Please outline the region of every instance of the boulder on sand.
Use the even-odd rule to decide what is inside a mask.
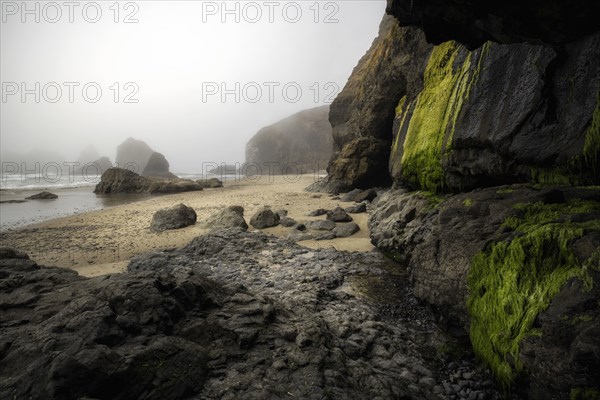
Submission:
[[[337,207],[337,208],[327,213],[327,220],[335,222],[350,222],[353,220],[351,216],[348,215],[345,210],[340,207]]]
[[[263,207],[254,214],[250,220],[250,224],[254,227],[258,229],[262,229],[276,226],[279,224],[280,218],[278,214],[274,213],[271,209],[267,207]]]
[[[361,203],[356,205],[348,207],[344,210],[348,213],[352,213],[356,214],[361,213],[365,213],[367,210],[366,203]]]
[[[330,231],[334,229],[336,225],[335,222],[328,220],[320,220],[316,221],[310,221],[306,223],[306,225],[309,229],[313,230],[322,231]]]
[[[359,226],[356,223],[352,222],[351,223],[341,224],[337,226],[333,229],[333,232],[337,238],[345,238],[351,236],[360,230]]]
[[[179,204],[173,207],[160,210],[154,214],[150,228],[155,231],[162,231],[172,229],[178,229],[195,224],[197,219],[197,215],[193,209],[183,204]]]
[[[243,206],[230,206],[222,210],[218,213],[201,222],[200,226],[211,230],[212,231],[223,229],[239,227],[247,230],[248,226],[243,216],[244,212]]]
[[[55,194],[51,193],[47,191],[44,191],[39,193],[25,198],[25,199],[30,200],[42,200],[55,199],[59,197]]]

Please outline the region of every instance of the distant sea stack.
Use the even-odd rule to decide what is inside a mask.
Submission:
[[[150,177],[173,178],[178,178],[169,171],[169,164],[163,154],[155,151],[143,141],[130,137],[117,147],[117,153],[116,162],[119,167],[129,169],[135,169],[135,172],[139,173],[143,176]]]
[[[277,174],[285,173],[290,174],[306,173],[325,168],[330,158],[333,144],[332,137],[332,129],[328,119],[329,113],[329,105],[302,111],[292,115],[272,125],[263,128],[250,139],[246,146],[246,165],[250,171],[249,164],[258,164],[265,174],[270,170]]]

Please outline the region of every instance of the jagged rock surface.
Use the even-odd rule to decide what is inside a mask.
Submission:
[[[196,238],[182,250],[149,254],[132,260],[126,273],[86,279],[67,269],[41,267],[24,258],[0,258],[0,285],[2,289],[0,323],[2,358],[0,393],[1,398],[96,398],[100,399],[261,398],[399,398],[432,399],[467,391],[493,399],[501,396],[468,361],[445,363],[436,349],[454,345],[433,323],[431,314],[412,297],[403,272],[377,253],[353,254],[330,250],[316,251],[265,235],[234,229]],[[462,379],[461,371],[468,371],[469,380]],[[457,375],[462,384],[453,384]]]

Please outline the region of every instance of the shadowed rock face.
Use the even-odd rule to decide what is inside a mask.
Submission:
[[[369,187],[391,183],[387,168],[392,140],[392,126],[398,100],[405,94],[418,92],[422,85],[421,73],[432,45],[426,43],[423,35],[419,30],[411,28],[401,28],[393,17],[385,15],[380,26],[379,35],[374,41],[369,51],[362,57],[345,86],[331,105],[329,119],[333,129],[334,152],[327,168],[328,174],[327,190],[337,192],[346,191],[355,187]]]
[[[263,174],[269,173],[270,169],[277,174],[288,174],[295,175],[325,168],[331,154],[332,143],[331,126],[328,120],[329,106],[323,106],[302,111],[267,127],[261,129],[246,145],[246,164],[258,164],[262,169]]]
[[[118,146],[116,161],[118,167],[133,170],[143,176],[167,178],[175,178],[176,176],[169,172],[169,164],[165,157],[160,153],[156,152],[144,142],[130,137]]]
[[[519,0],[497,1],[478,0],[467,2],[459,0],[388,0],[387,12],[397,18],[402,25],[413,25],[421,27],[427,36],[427,40],[436,44],[450,40],[457,40],[472,48],[478,47],[489,40],[505,43],[525,42],[561,45],[578,40],[598,30],[598,15],[600,8],[597,2],[582,0],[567,1],[557,0]]]

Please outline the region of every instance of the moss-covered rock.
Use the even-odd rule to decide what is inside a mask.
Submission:
[[[474,257],[468,276],[469,292],[468,309],[470,316],[470,337],[475,351],[490,367],[500,381],[508,388],[523,370],[523,365],[520,359],[520,342],[527,337],[542,334],[539,329],[534,328],[534,322],[539,314],[547,309],[551,301],[560,291],[565,283],[573,278],[583,280],[585,289],[590,290],[593,283],[586,269],[598,269],[599,265],[592,265],[594,254],[580,261],[571,247],[572,243],[583,236],[594,232],[600,234],[600,203],[596,201],[573,201],[563,204],[546,204],[542,203],[520,204],[514,207],[520,215],[507,218],[502,226],[515,232],[516,236],[490,245]],[[596,250],[596,257],[600,254],[600,250]]]
[[[369,224],[373,244],[409,266],[415,295],[431,304],[444,316],[451,331],[460,335],[469,333],[475,351],[491,368],[498,379],[507,388],[517,382],[527,390],[530,398],[567,398],[572,387],[578,382],[592,388],[600,379],[599,374],[591,371],[600,371],[600,348],[596,339],[600,332],[600,220],[600,191],[596,188],[535,188],[524,184],[483,189],[456,195],[436,196],[426,192],[390,191],[381,195],[371,212]],[[432,206],[431,199],[439,200]]]
[[[598,99],[600,80],[596,65],[587,61],[600,58],[600,33],[558,51],[544,46],[527,44],[503,45],[488,42],[472,52],[455,42],[442,43],[433,49],[425,70],[423,90],[415,97],[405,96],[399,101],[396,112],[392,150],[390,157],[390,171],[394,181],[413,188],[434,191],[462,191],[479,187],[518,182],[531,182],[547,185],[584,185],[597,184],[600,178],[597,159],[600,146]]]

